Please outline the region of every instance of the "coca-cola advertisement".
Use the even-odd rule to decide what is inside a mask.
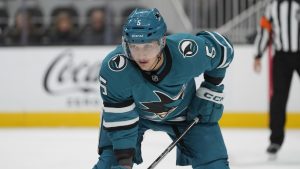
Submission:
[[[1,73],[0,106],[2,111],[25,112],[74,112],[78,111],[99,112],[101,105],[99,77],[99,72],[102,60],[112,48],[108,47],[58,47],[32,48],[27,47],[20,50],[15,50],[12,48],[3,49],[1,53]]]
[[[67,106],[75,106],[79,107],[84,106],[95,106],[100,105],[98,95],[99,92],[98,77],[100,65],[100,61],[91,62],[90,60],[76,57],[74,53],[71,49],[64,50],[55,57],[53,59],[45,70],[45,73],[43,79],[43,88],[49,95],[56,96],[63,95],[68,96],[66,102]],[[83,95],[80,97],[72,97],[72,94],[77,94],[75,93]]]

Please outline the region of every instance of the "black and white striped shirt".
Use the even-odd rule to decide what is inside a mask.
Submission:
[[[272,27],[272,42],[274,47],[276,51],[291,52],[300,52],[300,0],[272,0],[266,8],[265,15],[266,19],[271,23]],[[257,36],[255,42],[257,49],[256,57],[261,57],[263,53],[267,46],[270,37],[268,31],[259,27],[258,35]]]

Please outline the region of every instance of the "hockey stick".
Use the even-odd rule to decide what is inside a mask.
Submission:
[[[199,122],[199,118],[197,116],[190,125],[189,123],[189,125],[181,135],[169,145],[159,157],[146,169],[152,169],[166,156],[176,145],[183,137],[193,126]]]

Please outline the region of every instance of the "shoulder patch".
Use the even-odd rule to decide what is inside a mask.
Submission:
[[[193,57],[198,51],[198,46],[196,42],[194,40],[190,39],[184,39],[182,40],[181,40],[178,47],[180,52],[183,56],[184,58],[187,57]]]
[[[113,71],[114,71],[118,72],[123,70],[127,65],[127,60],[126,56],[122,54],[119,54],[115,56],[110,59],[108,63],[109,68]]]

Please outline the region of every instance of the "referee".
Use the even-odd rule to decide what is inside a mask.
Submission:
[[[264,15],[261,20],[260,27],[255,42],[257,50],[255,55],[254,68],[255,72],[259,73],[261,70],[261,58],[269,43],[274,49],[275,53],[271,63],[272,65],[271,75],[273,87],[273,93],[271,94],[270,109],[270,117],[269,126],[271,130],[270,140],[270,144],[266,151],[271,154],[276,154],[280,148],[283,142],[285,133],[284,134],[284,129],[286,118],[286,108],[290,86],[294,70],[300,75],[300,0],[273,0],[268,4]]]

